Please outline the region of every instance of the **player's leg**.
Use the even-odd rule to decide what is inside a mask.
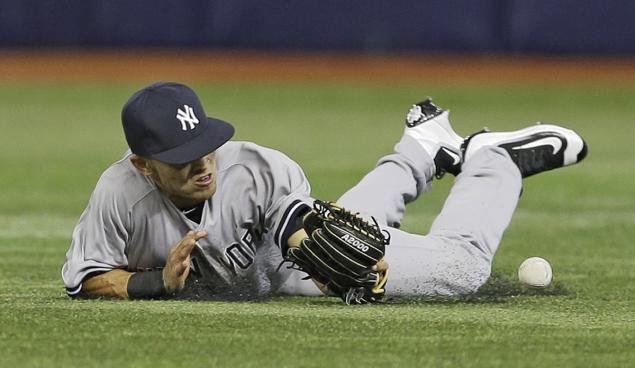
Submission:
[[[478,289],[489,277],[492,259],[504,232],[508,226],[517,203],[521,188],[521,176],[517,167],[510,159],[506,151],[496,147],[491,147],[476,152],[470,161],[465,163],[439,215],[434,222],[428,235],[424,236],[391,230],[391,243],[387,248],[386,259],[390,266],[390,276],[387,291],[392,294],[421,295],[451,295],[471,293]]]
[[[428,99],[412,106],[407,115],[404,135],[396,145],[394,153],[381,158],[376,167],[355,186],[348,191],[338,200],[339,204],[368,216],[373,216],[381,224],[397,228],[405,211],[405,205],[415,199],[424,192],[429,190],[434,177],[440,178],[447,172],[457,175],[460,169],[460,146],[464,140],[453,131],[448,118],[449,112],[439,108]]]
[[[311,279],[307,278],[307,273],[294,269],[286,269],[283,267],[277,273],[288,273],[288,276],[284,282],[275,290],[275,295],[311,296],[320,296],[324,294]]]
[[[394,294],[443,295],[468,293],[477,289],[489,276],[492,261],[500,243],[502,236],[510,221],[521,191],[521,178],[549,170],[574,164],[584,159],[587,153],[586,143],[578,134],[568,129],[552,125],[538,125],[513,132],[484,132],[467,139],[463,146],[465,161],[441,212],[434,222],[427,237],[391,230],[393,237],[386,256],[390,265],[391,273],[388,291]]]
[[[511,218],[521,186],[520,179],[546,171],[578,163],[587,156],[587,146],[582,137],[573,131],[556,125],[539,124],[511,132],[480,132],[467,138],[462,146],[464,164],[440,215],[435,219],[429,234],[438,235],[459,233],[480,248],[490,260],[495,253],[503,233]]]

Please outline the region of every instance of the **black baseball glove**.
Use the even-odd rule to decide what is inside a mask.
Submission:
[[[376,302],[382,299],[385,293],[384,288],[387,278],[387,270],[379,271],[373,268],[384,258],[385,247],[389,242],[389,233],[382,231],[373,217],[372,223],[331,202],[316,200],[312,210],[303,217],[303,226],[309,237],[303,240],[299,247],[289,247],[286,259],[324,286],[332,293],[340,297],[348,304],[360,304]]]

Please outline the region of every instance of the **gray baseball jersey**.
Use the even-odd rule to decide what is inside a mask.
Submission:
[[[243,142],[230,142],[218,149],[218,188],[213,197],[206,202],[200,224],[190,221],[161,193],[151,180],[139,174],[126,157],[109,168],[101,177],[88,205],[75,229],[62,274],[69,295],[80,293],[82,280],[91,273],[121,268],[131,271],[162,268],[169,250],[190,230],[207,230],[210,236],[199,241],[200,248],[220,277],[229,285],[261,294],[278,293],[297,295],[320,295],[319,290],[298,271],[278,267],[282,259],[281,250],[289,234],[290,223],[311,201],[309,184],[297,164],[279,152]],[[391,233],[391,241],[386,250],[386,258],[390,266],[389,280],[386,287],[388,295],[453,295],[473,292],[488,278],[495,253],[516,206],[521,187],[520,173],[504,149],[488,147],[481,150],[465,163],[441,212],[427,235],[412,234],[397,229],[405,212],[405,206],[430,188],[435,169],[433,161],[422,147],[410,137],[404,136],[396,146],[395,152],[380,159],[376,167],[337,201],[345,207],[374,218]]]
[[[217,189],[215,194],[205,202],[200,224],[189,220],[157,187],[152,180],[140,174],[129,160],[129,153],[105,171],[99,180],[87,206],[73,232],[71,247],[67,253],[62,275],[68,295],[77,295],[81,290],[81,282],[90,274],[120,268],[131,272],[163,268],[169,251],[189,230],[206,230],[209,236],[197,242],[209,262],[226,284],[247,287],[246,291],[261,294],[285,290],[287,281],[294,286],[305,274],[285,268],[277,269],[282,260],[281,246],[289,235],[287,229],[291,220],[311,203],[310,186],[302,170],[296,163],[280,152],[251,143],[234,141],[227,143],[217,150]],[[317,294],[317,287],[301,282],[310,294]]]

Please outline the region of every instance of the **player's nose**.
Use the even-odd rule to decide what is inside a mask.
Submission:
[[[211,156],[209,154],[191,162],[190,163],[193,170],[193,171],[197,172],[204,171],[211,160]]]

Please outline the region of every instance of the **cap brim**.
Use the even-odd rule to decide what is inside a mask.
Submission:
[[[234,127],[230,124],[222,120],[208,117],[207,119],[208,125],[206,130],[193,139],[182,145],[160,153],[149,156],[157,160],[165,163],[179,165],[194,161],[216,150],[230,139],[234,134]]]

